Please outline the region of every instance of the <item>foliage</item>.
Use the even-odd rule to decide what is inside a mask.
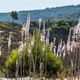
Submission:
[[[31,52],[29,55],[28,51],[29,45],[28,45],[25,47],[24,48],[22,54],[23,68],[24,66],[23,70],[24,68],[24,74],[25,76],[29,74],[29,72],[28,72],[31,66],[31,72],[34,72],[33,68],[35,64],[35,69],[36,73],[39,73],[40,71],[39,67],[40,69],[40,64],[41,62],[46,64],[44,65],[43,63],[44,68],[43,67],[43,72],[46,68],[47,75],[52,76],[50,75],[56,74],[57,76],[57,71],[59,70],[62,65],[62,63],[60,59],[55,55],[54,54],[50,49],[50,45],[42,44],[44,43],[40,41],[40,34],[38,30],[36,29],[34,36],[35,39],[34,46],[31,47]],[[16,60],[18,60],[18,55],[19,57],[18,53],[19,52],[15,50],[13,51],[12,52],[5,64],[5,65],[9,67],[9,70],[10,74],[14,75],[15,71],[16,67],[15,69],[16,64],[15,66]],[[44,46],[44,50],[43,52],[43,48]],[[44,75],[44,72],[43,73]]]
[[[8,57],[6,62],[5,63],[5,69],[4,67],[6,76],[8,75],[10,77],[15,76],[16,66],[16,60],[17,60],[19,56],[18,55],[18,51],[17,50],[13,50],[9,57]]]
[[[46,57],[47,68],[48,76],[51,76],[56,75],[57,77],[57,74],[58,70],[62,67],[62,63],[60,59],[54,54],[52,53],[54,52],[50,51],[49,47],[47,47],[45,52],[46,52],[45,58]]]
[[[54,38],[55,37],[58,43],[60,39],[61,39],[66,42],[69,32],[70,26],[67,22],[67,21],[62,20],[60,21],[56,21],[56,22],[52,24],[50,36],[50,40],[51,42]],[[65,34],[64,35],[64,33],[65,33]]]
[[[19,54],[18,56],[18,51],[17,50],[13,50],[11,54],[7,60],[5,64],[7,66],[11,66],[11,68],[14,63],[15,65],[16,59],[17,61]]]
[[[18,15],[16,11],[12,11],[11,14],[12,19],[14,20],[18,20]]]

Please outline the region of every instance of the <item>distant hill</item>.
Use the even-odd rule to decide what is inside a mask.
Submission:
[[[76,19],[75,20],[79,18],[80,16],[80,5],[75,6],[71,5],[73,6],[67,6],[52,8],[48,8],[41,10],[36,10],[24,11],[20,11],[18,12],[19,18],[19,20],[15,22],[20,23],[21,23],[22,25],[23,21],[24,23],[27,17],[28,13],[30,13],[31,19],[32,20],[38,20],[40,18],[47,20],[62,20],[67,19],[72,20]],[[10,12],[8,13],[0,13],[0,21],[7,22],[11,22],[12,20],[10,16]]]

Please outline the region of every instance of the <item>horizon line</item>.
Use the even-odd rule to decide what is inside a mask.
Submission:
[[[38,11],[36,10],[42,10],[54,8],[66,7],[71,6],[79,6],[80,4],[74,4],[70,5],[66,5],[60,6],[51,7],[39,8],[32,9],[28,9],[16,10],[11,10],[14,11],[20,12],[23,11],[36,11],[34,10]],[[12,11],[4,11],[6,12],[0,11],[0,13],[10,13]]]

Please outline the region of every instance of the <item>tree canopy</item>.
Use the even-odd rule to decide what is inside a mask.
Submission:
[[[10,14],[13,20],[14,22],[14,20],[18,20],[18,15],[17,11],[12,11],[11,14]]]

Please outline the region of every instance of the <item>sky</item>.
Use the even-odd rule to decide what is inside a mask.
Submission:
[[[14,10],[18,11],[25,10],[31,10],[40,9],[44,9],[50,7],[50,8],[53,7],[65,6],[70,5],[75,5],[80,4],[80,0],[0,0],[0,12],[9,12]]]

